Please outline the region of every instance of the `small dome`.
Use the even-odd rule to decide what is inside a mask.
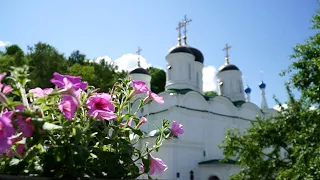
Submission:
[[[248,85],[245,90],[246,95],[247,94],[250,94],[251,93],[251,89]]]
[[[132,71],[128,73],[131,74],[144,74],[149,75],[149,73],[147,72],[148,71],[143,68],[140,67],[135,69]]]
[[[228,64],[223,66],[222,65],[219,69],[219,72],[231,70],[238,70],[240,69],[236,66],[232,64]]]
[[[265,89],[266,87],[266,85],[262,80],[259,85],[260,90],[261,89]]]
[[[193,52],[186,46],[176,46],[172,48],[171,48],[168,53],[169,54],[183,52],[181,53],[186,53],[193,54]]]
[[[202,63],[204,62],[204,57],[201,51],[195,48],[191,47],[188,48],[192,51],[192,52],[195,57],[195,61]]]

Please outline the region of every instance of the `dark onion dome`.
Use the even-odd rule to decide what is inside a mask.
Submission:
[[[190,51],[189,47],[185,46],[174,46],[176,47],[172,47],[169,51],[168,54],[179,53],[179,52],[193,54],[191,50]]]
[[[232,64],[228,64],[223,66],[222,65],[219,69],[219,72],[231,70],[238,70],[240,69],[236,66]]]
[[[250,94],[251,93],[251,89],[248,85],[245,90],[246,95],[247,94]]]
[[[266,85],[262,80],[259,85],[260,90],[261,89],[265,89],[266,87]]]
[[[204,61],[204,57],[202,53],[198,49],[188,46],[182,45],[184,46],[176,46],[170,49],[168,54],[179,53],[179,52],[192,54],[193,55],[195,56],[195,61],[203,63]]]
[[[202,63],[204,62],[204,57],[201,51],[195,48],[191,47],[188,48],[192,51],[192,52],[195,57],[195,61]]]
[[[135,69],[128,73],[131,74],[144,74],[149,75],[149,73],[143,68],[139,67]]]

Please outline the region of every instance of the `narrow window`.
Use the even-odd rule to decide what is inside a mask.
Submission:
[[[173,68],[169,65],[167,66],[168,72],[168,79],[171,80],[171,72],[172,74],[171,70]]]
[[[197,72],[196,75],[196,82],[198,88],[199,86],[199,72]]]
[[[188,64],[189,75],[189,79],[191,79],[191,64]]]
[[[223,82],[221,80],[219,83],[220,95],[224,94],[223,93]]]

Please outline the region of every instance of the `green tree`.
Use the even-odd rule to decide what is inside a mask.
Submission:
[[[123,73],[119,73],[117,72],[117,68],[114,64],[105,62],[103,59],[99,64],[97,63],[92,63],[93,68],[94,66],[95,78],[93,82],[90,84],[96,87],[99,87],[102,92],[107,92],[112,88],[114,83],[120,78],[124,78],[125,77]]]
[[[79,52],[81,51],[77,50],[75,51],[73,51],[69,57],[68,59],[71,64],[78,63],[82,65],[84,64],[86,59],[86,55]]]
[[[70,75],[77,76],[81,76],[83,81],[87,81],[90,85],[92,81],[93,83],[95,79],[95,71],[93,66],[87,65],[81,65],[77,63],[75,63],[69,68],[68,69],[68,74]]]
[[[43,88],[48,87],[53,87],[53,84],[49,81],[52,77],[54,72],[62,73],[62,74],[66,73],[67,69],[67,61],[63,54],[61,54],[52,46],[48,44],[39,42],[39,43],[35,44],[34,47],[29,47],[29,53],[28,55],[30,59],[30,64],[29,62],[31,72],[30,77],[32,80],[30,84],[31,87],[39,87]]]
[[[153,67],[149,67],[147,70],[149,73],[152,79],[151,80],[151,90],[156,93],[159,93],[164,91],[165,89],[166,78],[166,74],[164,70],[157,68]]]
[[[218,95],[216,91],[208,91],[204,93],[204,95],[210,97],[217,96]]]
[[[22,49],[17,45],[13,44],[15,45],[6,46],[5,50],[6,48],[5,54],[8,55],[13,56],[18,53],[21,54],[25,55],[24,54],[24,53]]]
[[[245,132],[241,132],[237,129],[229,130],[222,146],[223,151],[226,159],[235,158],[237,163],[241,166],[241,171],[233,176],[231,179],[238,180],[249,180],[266,179],[289,180],[293,179],[297,180],[308,179],[312,180],[320,179],[320,112],[319,108],[320,96],[319,92],[320,86],[320,35],[319,31],[320,27],[320,12],[313,17],[313,28],[318,32],[308,39],[305,44],[299,44],[294,48],[294,52],[291,58],[295,60],[292,64],[282,75],[293,73],[287,86],[289,97],[287,104],[288,108],[282,108],[277,116],[266,120],[258,119]],[[292,87],[298,89],[302,95],[300,98],[295,99],[291,91]],[[310,108],[313,106],[317,108]]]
[[[17,45],[9,45],[11,46],[6,46],[5,51],[0,56],[0,70],[1,72],[8,71],[8,69],[12,66],[22,66],[27,64],[28,63],[27,58],[24,53],[22,49]]]

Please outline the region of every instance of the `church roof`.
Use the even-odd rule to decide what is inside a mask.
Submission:
[[[229,159],[225,161],[226,160],[218,159],[213,159],[211,160],[204,161],[197,163],[200,165],[216,164],[236,164],[236,161]]]
[[[132,71],[128,73],[131,74],[144,74],[149,75],[149,73],[147,72],[148,71],[143,68],[139,67],[135,69]]]
[[[229,64],[222,66],[219,68],[219,72],[221,72],[231,70],[238,70],[240,69],[236,66],[232,64]]]
[[[202,63],[204,62],[204,57],[201,51],[195,48],[191,47],[189,47],[191,51],[192,51],[194,56],[195,56],[195,61]]]
[[[186,46],[174,46],[176,47],[172,47],[169,51],[168,54],[179,53],[179,52],[193,54],[191,50]]]
[[[176,46],[170,49],[168,53],[169,54],[177,53],[181,52],[183,53],[187,53],[191,54],[195,56],[195,61],[202,63],[204,62],[204,57],[201,51],[193,47],[185,45],[181,46]]]

